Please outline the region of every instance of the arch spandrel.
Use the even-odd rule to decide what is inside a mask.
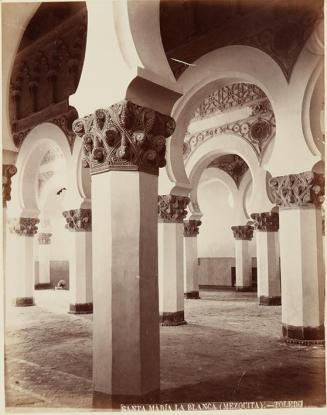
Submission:
[[[51,123],[43,123],[32,129],[27,136],[21,147],[17,157],[16,165],[17,169],[17,174],[14,179],[12,189],[12,201],[10,205],[10,213],[15,213],[21,215],[28,215],[37,216],[40,210],[37,183],[40,164],[47,151],[52,147],[58,147],[62,153],[65,166],[67,165],[71,157],[70,147],[66,137],[60,128]]]
[[[183,144],[187,127],[194,113],[200,102],[214,90],[239,82],[251,83],[258,86],[264,92],[272,106],[274,114],[276,113],[276,103],[284,93],[287,83],[280,68],[272,58],[265,53],[254,48],[246,46],[228,46],[209,53],[196,61],[194,66],[188,68],[181,76],[178,81],[184,91],[184,95],[176,103],[173,109],[172,115],[177,123],[176,129],[168,144],[167,153],[167,168],[169,177],[177,183],[188,184],[181,155],[183,152]],[[236,69],[240,67],[239,62],[242,62],[242,70]]]

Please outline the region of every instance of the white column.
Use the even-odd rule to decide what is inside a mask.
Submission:
[[[92,232],[91,209],[73,209],[68,211],[62,212],[67,222],[66,228],[70,231],[69,281],[70,301],[69,312],[75,314],[88,314],[93,312],[92,272]]]
[[[8,266],[8,278],[13,279],[13,304],[17,306],[30,306],[34,305],[34,245],[33,237],[37,231],[37,227],[36,226],[40,219],[32,218],[22,218],[11,219],[9,227],[11,234],[11,240],[9,245],[7,254]]]
[[[264,212],[260,213],[251,214],[251,218],[255,221],[256,237],[257,267],[257,292],[260,305],[273,306],[281,304],[281,287],[280,276],[279,253],[278,227],[279,228],[278,212]]]
[[[35,285],[35,289],[44,289],[51,288],[50,275],[50,246],[52,233],[47,233],[43,232],[37,234],[39,245],[39,282]]]
[[[281,275],[282,313],[283,335],[287,341],[305,343],[324,340],[324,280],[322,246],[322,234],[321,205],[324,186],[324,176],[309,172],[305,172],[296,175],[282,176],[271,179],[270,183],[273,189],[276,202],[279,206]]]
[[[2,164],[2,197],[3,209],[2,213],[3,219],[3,227],[2,229],[3,235],[2,239],[3,243],[3,252],[2,250],[3,258],[3,286],[5,298],[5,311],[8,304],[8,300],[10,296],[10,285],[8,280],[7,269],[7,246],[8,242],[7,235],[7,202],[11,200],[11,178],[17,173],[17,169],[14,165],[10,164]]]
[[[232,229],[234,235],[235,241],[235,251],[236,273],[236,291],[252,291],[252,259],[250,255],[249,248],[249,242],[253,236],[253,228],[249,225],[242,226],[233,226]]]
[[[188,299],[199,299],[198,267],[197,240],[197,235],[199,231],[199,226],[201,225],[201,221],[195,220],[184,221],[184,297]]]
[[[146,173],[113,171],[92,176],[93,230],[94,316],[94,360],[94,379],[96,390],[111,395],[143,395],[160,389],[159,373],[159,324],[158,301],[157,238],[157,177]]]
[[[138,106],[128,101],[123,101],[106,109],[97,110],[94,114],[74,122],[73,128],[76,134],[84,139],[84,165],[89,166],[91,171],[92,197],[93,340],[93,376],[94,398],[93,403],[95,407],[115,407],[124,402],[144,402],[156,400],[160,385],[160,346],[159,331],[157,218],[158,180],[159,168],[165,165],[165,137],[170,136],[174,129],[175,125],[172,119],[149,109]]]
[[[161,325],[168,326],[172,326],[186,324],[184,317],[184,278],[183,253],[184,249],[183,244],[183,233],[184,229],[183,220],[187,213],[186,207],[189,202],[189,198],[181,196],[169,195],[160,195],[158,201],[158,215],[159,213],[158,234],[159,262],[159,301],[160,321]]]

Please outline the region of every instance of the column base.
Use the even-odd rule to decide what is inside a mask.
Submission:
[[[323,344],[325,341],[325,334],[324,325],[317,327],[309,327],[295,326],[283,324],[282,331],[284,340],[289,343],[304,344],[304,345],[317,344]]]
[[[46,289],[50,289],[52,288],[52,284],[50,283],[37,283],[39,284],[35,284],[35,289],[38,290]]]
[[[69,313],[72,314],[92,314],[93,312],[93,303],[79,303],[75,304],[70,304],[70,308]]]
[[[249,286],[244,286],[246,287],[240,286],[235,286],[235,290],[241,292],[253,292],[255,291],[255,287]]]
[[[192,292],[188,292],[184,293],[184,298],[187,299],[200,299],[199,292],[200,291],[190,291]]]
[[[179,311],[177,312],[166,312],[160,313],[160,325],[163,326],[173,326],[184,325],[188,323],[184,320],[184,311]]]
[[[160,390],[157,390],[144,395],[139,396],[131,395],[111,395],[100,392],[94,391],[93,394],[93,408],[104,409],[124,409],[123,406],[126,405],[131,405],[152,404],[156,404],[160,402]]]
[[[268,306],[280,306],[281,304],[281,298],[280,296],[270,297],[264,296],[260,296],[259,299],[259,305]]]
[[[35,306],[34,297],[17,297],[17,298],[13,300],[13,302],[14,306],[18,307]]]

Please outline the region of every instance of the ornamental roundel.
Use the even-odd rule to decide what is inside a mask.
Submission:
[[[265,120],[261,119],[252,124],[250,131],[251,138],[256,141],[260,142],[265,140],[270,136],[271,132],[271,127],[270,123]]]

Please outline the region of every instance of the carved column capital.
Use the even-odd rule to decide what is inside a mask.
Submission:
[[[9,220],[9,229],[11,233],[14,233],[20,236],[22,236],[33,237],[37,232],[37,226],[35,226],[39,223],[39,219],[35,218],[31,218],[19,217],[21,218],[16,218]]]
[[[91,174],[114,170],[133,170],[158,175],[160,167],[164,167],[166,163],[165,156],[165,139],[173,134],[175,127],[175,121],[169,116],[157,112],[151,109],[139,106],[129,101],[125,100],[104,109],[98,109],[92,114],[74,121],[73,130],[83,141],[83,166],[91,168]]]
[[[92,214],[91,209],[72,209],[74,210],[65,211],[64,210],[63,215],[65,217],[67,224],[64,226],[70,231],[80,231],[84,232],[88,231],[92,231]]]
[[[199,220],[187,220],[189,221],[184,221],[184,237],[196,237],[199,233],[199,226],[200,226],[202,222]]]
[[[158,214],[159,222],[174,223],[182,223],[187,214],[186,208],[190,200],[188,197],[172,195],[158,195]]]
[[[15,175],[17,171],[17,170],[16,166],[10,164],[10,165],[6,164],[2,165],[2,187],[3,207],[7,207],[7,201],[11,201],[11,177]]]
[[[233,232],[234,238],[237,240],[251,240],[253,237],[253,232],[254,228],[250,225],[241,225],[239,226],[232,226],[231,228]]]
[[[254,223],[254,229],[265,232],[277,232],[279,228],[279,216],[278,212],[264,212],[260,213],[255,213],[251,214],[251,218],[253,219]]]
[[[271,178],[269,183],[272,190],[272,195],[275,200],[276,205],[283,208],[308,207],[320,207],[324,200],[324,175],[309,171],[300,173]]]
[[[51,243],[51,239],[52,233],[48,233],[42,232],[44,233],[38,233],[38,241],[40,245],[49,245]]]

